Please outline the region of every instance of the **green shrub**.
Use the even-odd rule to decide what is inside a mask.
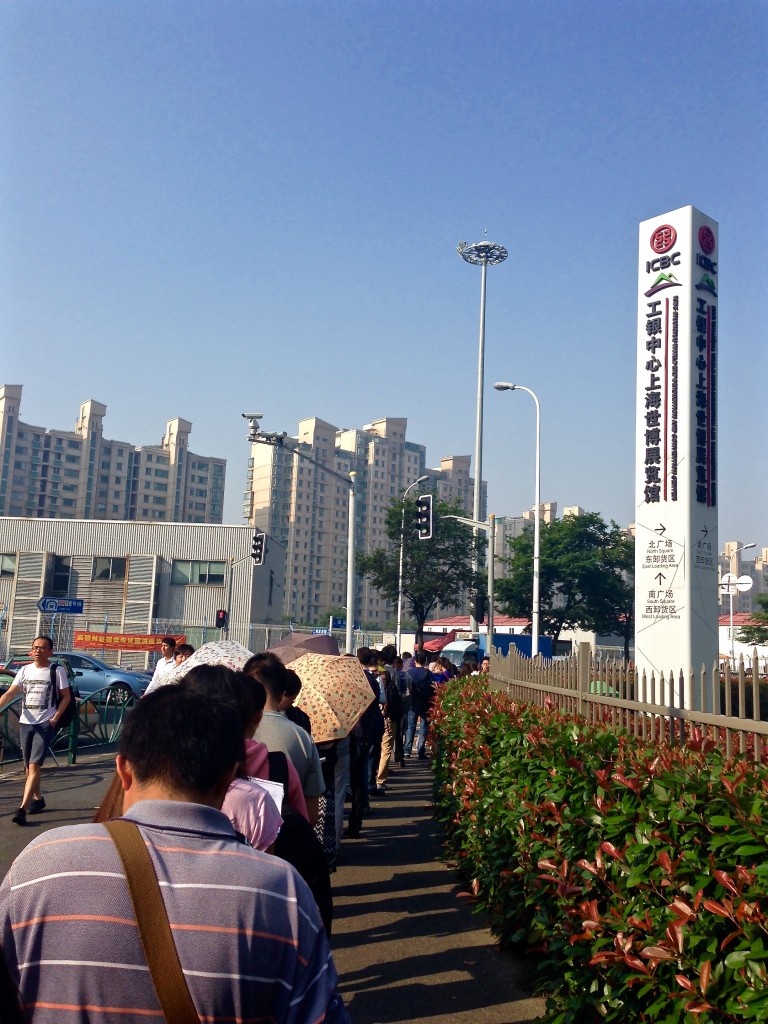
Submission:
[[[764,766],[728,761],[697,734],[684,748],[649,744],[546,708],[522,705],[484,688],[483,680],[465,679],[443,687],[435,712],[437,813],[462,876],[503,945],[522,943],[539,954],[541,989],[549,995],[546,1020],[552,1024],[642,1021],[664,1024],[689,1020],[736,1021],[768,1020],[768,820],[762,820],[768,791],[768,775]]]

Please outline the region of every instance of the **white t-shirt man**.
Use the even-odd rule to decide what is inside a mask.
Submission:
[[[37,725],[50,721],[56,713],[57,703],[51,684],[51,665],[39,667],[31,663],[23,666],[14,678],[13,687],[23,688],[23,709],[19,719],[20,723],[28,725]],[[69,688],[69,683],[65,669],[60,665],[56,665],[56,687],[59,692]]]

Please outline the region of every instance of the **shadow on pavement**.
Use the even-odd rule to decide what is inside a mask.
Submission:
[[[440,837],[431,809],[432,776],[427,765],[415,764],[389,775],[387,795],[374,799],[374,814],[364,821],[363,840],[343,842],[341,864],[334,878],[335,915],[332,945],[340,979],[340,987],[355,1024],[394,1024],[421,1020],[430,1024],[506,1024],[534,1021],[544,1010],[543,1000],[532,997],[529,990],[536,964],[499,951],[482,917],[456,895],[459,889],[455,875],[443,861]]]

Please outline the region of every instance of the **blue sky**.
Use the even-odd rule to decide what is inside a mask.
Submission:
[[[430,466],[445,455],[473,453],[480,272],[457,257],[456,244],[488,237],[508,247],[510,258],[488,274],[484,474],[489,484],[489,509],[499,515],[516,515],[533,503],[533,405],[525,394],[495,394],[492,382],[508,379],[535,389],[542,405],[542,499],[585,506],[623,524],[634,519],[633,485],[637,224],[645,219],[690,203],[720,222],[720,537],[768,545],[765,394],[766,52],[768,9],[763,2],[611,2],[310,2],[30,0],[0,5],[1,124],[6,150],[0,182],[3,230],[0,251],[2,383],[24,384],[23,420],[71,430],[81,402],[91,397],[107,404],[106,437],[158,444],[167,419],[178,415],[193,421],[192,450],[227,457],[226,521],[239,522],[248,451],[241,411],[263,411],[265,429],[296,433],[299,417],[317,415],[341,427],[359,426],[383,415],[408,416],[410,437],[427,445]]]

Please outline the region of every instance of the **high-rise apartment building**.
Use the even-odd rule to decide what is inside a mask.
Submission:
[[[390,417],[379,419],[361,428],[342,429],[315,417],[300,421],[298,435],[275,447],[259,443],[252,444],[244,502],[244,517],[287,547],[284,615],[301,622],[320,622],[331,610],[345,607],[350,487],[323,468],[347,478],[353,470],[356,474],[356,550],[367,553],[389,544],[386,532],[386,513],[392,501],[400,501],[405,487],[426,474],[423,490],[434,490],[441,500],[458,500],[468,515],[472,514],[474,481],[470,476],[470,456],[455,456],[442,459],[439,469],[426,469],[426,447],[406,439],[407,419]],[[394,608],[364,579],[357,580],[356,615],[363,622],[383,625],[394,617]],[[485,484],[480,501],[485,518]]]
[[[178,417],[168,421],[161,445],[140,445],[103,438],[103,422],[107,406],[92,400],[83,403],[73,431],[53,430],[19,421],[22,390],[20,385],[0,385],[0,515],[36,518],[67,518],[180,522],[218,524],[222,522],[226,460],[194,454],[187,449],[192,423]]]

